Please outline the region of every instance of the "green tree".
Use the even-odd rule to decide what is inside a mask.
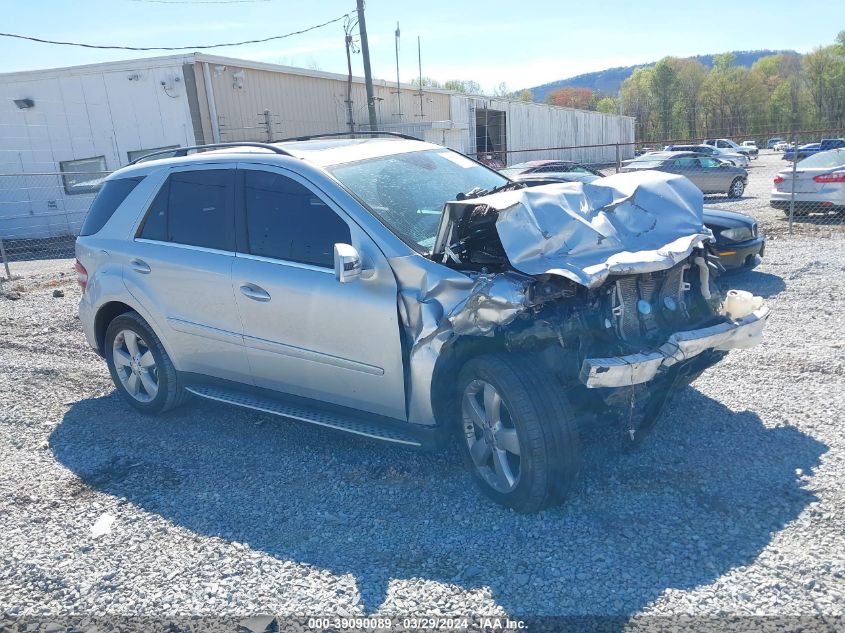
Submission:
[[[617,114],[619,111],[619,107],[615,99],[609,96],[605,96],[597,101],[595,108],[596,111],[606,114]]]
[[[679,82],[672,58],[667,57],[659,61],[654,67],[651,76],[651,83],[650,87],[653,104],[656,111],[659,130],[662,139],[670,139],[672,132],[672,122],[674,105],[678,95]]]

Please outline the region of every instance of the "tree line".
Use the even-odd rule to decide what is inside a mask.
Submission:
[[[736,65],[733,55],[728,53],[715,57],[712,69],[697,60],[665,57],[651,67],[639,68],[623,82],[618,96],[601,95],[587,88],[562,88],[551,93],[545,101],[550,104],[633,116],[636,122],[636,138],[641,140],[676,139],[762,135],[800,130],[845,129],[845,30],[832,45],[818,48],[807,54],[779,54],[762,57],[749,68]]]

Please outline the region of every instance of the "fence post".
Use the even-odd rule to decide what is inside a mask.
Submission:
[[[790,235],[793,233],[793,224],[795,205],[796,169],[797,171],[798,153],[798,142],[797,135],[793,133],[793,150],[792,173],[791,191],[790,198],[789,214],[788,231]]]
[[[4,245],[2,238],[0,238],[0,257],[2,260],[5,270],[7,280],[10,281],[12,280],[8,261]]]
[[[615,143],[616,157],[616,173],[619,173],[621,168],[620,153],[620,147],[619,143]]]

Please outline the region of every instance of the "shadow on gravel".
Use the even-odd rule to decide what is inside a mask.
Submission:
[[[782,292],[786,289],[786,284],[783,278],[777,275],[756,270],[741,269],[737,271],[729,271],[723,274],[718,280],[719,285],[723,291],[734,288],[750,291],[754,294],[767,298],[775,296]]]
[[[373,443],[268,416],[196,401],[157,419],[137,415],[114,394],[75,403],[50,438],[55,456],[87,485],[130,502],[203,536],[214,535],[243,543],[279,558],[355,576],[368,613],[380,608],[390,588],[391,599],[420,598],[399,582],[412,578],[453,584],[440,598],[455,600],[454,592],[489,587],[495,601],[514,615],[632,614],[670,588],[686,589],[709,583],[732,568],[752,562],[776,534],[816,497],[802,486],[795,469],[810,474],[827,446],[791,427],[767,428],[753,411],[734,412],[690,387],[680,393],[650,438],[636,452],[619,454],[590,438],[585,445],[585,465],[578,484],[566,504],[536,515],[520,516],[493,505],[475,492],[455,450],[430,455]]]

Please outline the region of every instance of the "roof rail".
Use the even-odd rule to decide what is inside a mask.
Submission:
[[[279,147],[268,143],[252,142],[227,142],[185,147],[157,151],[140,157],[128,164],[132,165],[152,159],[154,157],[167,154],[170,157],[186,157],[190,151],[207,151],[222,148],[249,147],[255,147],[265,149],[273,152],[277,154],[292,156],[289,152]]]
[[[414,140],[421,141],[418,137],[396,132],[379,130],[359,130],[352,132],[343,132],[323,133],[299,136],[282,139],[274,142],[286,142],[303,141],[322,138],[340,137],[362,135],[378,135],[391,136],[408,140]]]

